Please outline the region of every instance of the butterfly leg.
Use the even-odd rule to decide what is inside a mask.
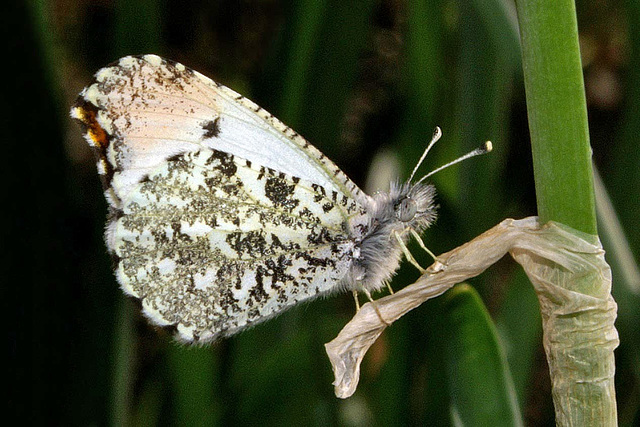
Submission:
[[[363,287],[361,288],[364,294],[365,294],[372,305],[382,323],[387,326],[390,326],[390,322],[389,324],[383,317],[380,311],[379,310],[377,305],[370,292],[365,288]]]
[[[356,307],[356,314],[360,309],[360,305],[358,297],[358,292],[355,290],[353,290],[353,295]]]
[[[369,302],[373,303],[375,302],[371,294],[367,289],[363,287],[362,290],[365,295],[366,295]]]
[[[400,233],[394,232],[393,234],[399,243],[402,250],[407,260],[418,269],[421,274],[425,272],[425,269],[419,265],[419,264],[415,259],[406,246],[399,234]]]
[[[415,239],[424,251],[428,253],[434,260],[434,261],[438,261],[437,258],[433,252],[428,249],[425,245],[418,233],[414,230],[410,228],[410,231]]]
[[[385,284],[387,288],[391,295],[392,294],[393,296],[394,292],[391,286],[389,281],[385,281]]]

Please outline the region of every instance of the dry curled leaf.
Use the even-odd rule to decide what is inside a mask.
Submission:
[[[613,324],[616,316],[616,305],[611,295],[611,272],[604,258],[604,253],[596,237],[583,234],[553,222],[540,226],[535,216],[520,220],[507,219],[464,245],[437,257],[437,261],[413,284],[393,294],[364,305],[333,341],[325,345],[335,376],[335,394],[341,398],[347,398],[355,392],[359,378],[360,364],[369,347],[391,323],[429,299],[441,294],[456,284],[478,275],[509,252],[523,266],[534,286],[541,304],[544,332],[544,343],[550,366],[558,425],[611,425],[607,420],[615,419],[615,393],[613,387],[614,364],[613,351],[618,345],[618,334]],[[598,402],[598,410],[584,410],[585,405],[593,408],[594,402]]]

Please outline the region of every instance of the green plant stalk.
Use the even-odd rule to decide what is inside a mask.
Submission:
[[[573,0],[518,0],[516,4],[521,37],[524,76],[539,216],[542,224],[552,220],[570,227],[583,239],[597,243],[595,199],[586,106],[580,56],[575,5]],[[617,332],[612,328],[616,307],[611,295],[610,271],[606,263],[598,267],[583,261],[582,270],[567,282],[558,275],[552,277],[544,288],[536,287],[542,310],[545,349],[550,369],[557,425],[617,425],[617,411],[612,377],[615,366],[613,350],[617,344]],[[564,251],[563,246],[558,246],[557,251]],[[595,305],[607,308],[598,310]]]
[[[521,37],[524,77],[532,148],[538,211],[541,223],[553,220],[592,235],[597,234],[594,192],[585,95],[579,47],[575,6],[573,0],[518,0],[516,4]]]

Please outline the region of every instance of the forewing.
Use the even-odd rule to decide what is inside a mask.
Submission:
[[[334,164],[293,130],[248,99],[181,64],[163,59],[153,54],[137,57],[124,57],[116,63],[97,72],[95,82],[83,90],[70,114],[86,127],[86,139],[98,152],[98,169],[103,177],[108,200],[117,209],[128,191],[170,156],[207,147],[238,156],[253,162],[323,186],[327,190],[343,193],[364,205],[369,198]]]
[[[141,299],[145,314],[157,325],[176,327],[180,338],[185,341],[209,341],[232,334],[252,324],[265,320],[292,305],[336,289],[347,272],[354,257],[354,242],[348,231],[350,223],[365,218],[360,206],[352,199],[320,186],[215,150],[204,149],[178,156],[165,162],[143,179],[124,199],[122,210],[108,227],[108,243],[117,258],[117,278],[126,293]]]

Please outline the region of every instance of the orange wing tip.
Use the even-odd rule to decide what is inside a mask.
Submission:
[[[109,138],[107,132],[99,123],[97,119],[97,108],[91,103],[80,98],[76,104],[71,110],[71,117],[75,119],[83,126],[89,143],[98,149],[105,150],[109,143]]]

